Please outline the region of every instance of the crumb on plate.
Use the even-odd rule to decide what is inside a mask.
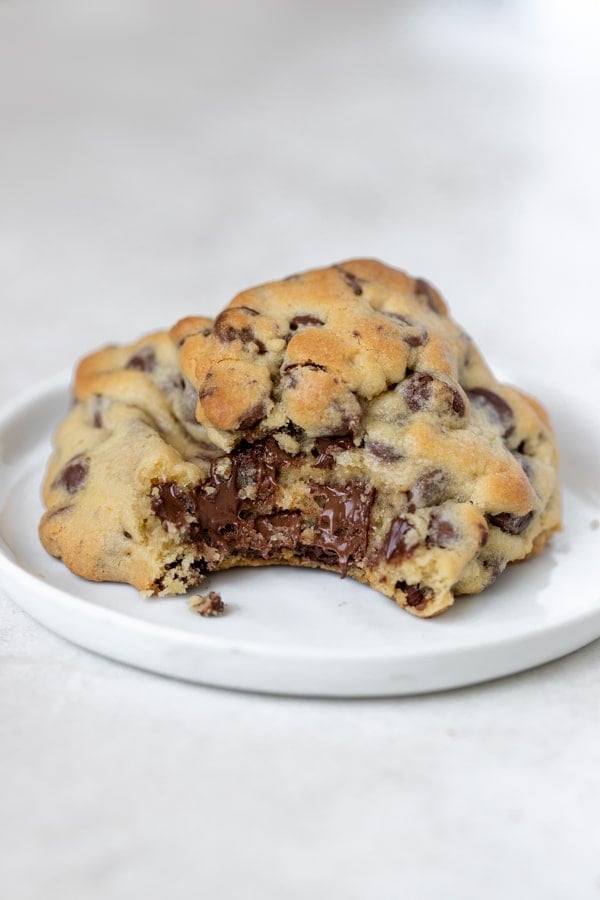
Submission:
[[[188,606],[190,610],[204,617],[214,617],[223,615],[225,611],[225,605],[220,594],[211,590],[208,594],[198,594],[191,596],[188,600]]]

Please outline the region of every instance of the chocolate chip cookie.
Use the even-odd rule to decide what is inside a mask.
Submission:
[[[77,574],[92,580],[129,582],[146,595],[185,593],[215,571],[237,566],[288,565],[322,568],[363,581],[416,615],[428,618],[450,607],[457,595],[479,592],[497,578],[509,562],[537,554],[561,524],[556,447],[548,417],[538,403],[515,388],[497,382],[472,340],[450,317],[442,296],[429,284],[373,260],[353,260],[257,287],[239,294],[215,319],[191,317],[127,346],[109,346],[82,360],[75,374],[73,409],[58,429],[44,487],[46,510],[39,529],[43,545]]]

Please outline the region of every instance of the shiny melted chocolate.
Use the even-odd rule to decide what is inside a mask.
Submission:
[[[306,457],[290,456],[271,438],[252,444],[244,443],[229,455],[212,460],[209,478],[204,483],[184,489],[172,482],[158,483],[153,489],[151,502],[153,511],[167,528],[169,524],[181,530],[183,538],[196,546],[200,556],[210,547],[218,552],[219,560],[208,564],[208,568],[217,568],[223,556],[231,554],[268,558],[286,548],[302,559],[310,559],[339,568],[342,577],[346,575],[350,565],[363,559],[367,548],[371,509],[376,491],[357,479],[347,484],[310,484],[310,494],[318,508],[318,514],[311,516],[294,509],[284,510],[277,508],[278,475],[283,467],[295,466]],[[318,457],[323,455],[323,448],[319,447]],[[318,458],[313,465],[320,468]]]
[[[337,557],[342,577],[346,575],[350,564],[363,558],[367,548],[371,509],[375,496],[375,488],[369,488],[364,482],[356,480],[345,485],[331,485],[311,484],[311,494],[321,505],[321,511],[315,531],[314,546],[333,554]]]

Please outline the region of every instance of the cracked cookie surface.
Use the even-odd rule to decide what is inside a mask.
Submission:
[[[184,593],[215,570],[232,567],[283,564],[325,568],[362,580],[418,616],[432,616],[448,608],[459,594],[481,592],[511,562],[537,553],[560,524],[557,450],[547,415],[535,400],[495,379],[474,343],[450,317],[445,302],[432,286],[374,260],[351,260],[241,292],[216,318],[190,317],[129,346],[103,348],[80,362],[74,381],[75,406],[58,430],[44,486],[45,512],[39,530],[46,549],[86,579],[126,581],[148,594]]]

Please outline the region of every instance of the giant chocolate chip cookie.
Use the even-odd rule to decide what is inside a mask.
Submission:
[[[130,346],[105,348],[81,361],[74,380],[75,406],[59,428],[43,491],[47,509],[39,530],[46,549],[86,579],[128,582],[146,594],[181,594],[215,571],[231,567],[280,564],[323,568],[363,581],[417,615],[427,617],[445,611],[459,594],[481,592],[511,562],[537,553],[560,524],[556,448],[548,418],[539,404],[513,387],[498,384],[472,341],[449,316],[444,301],[431,285],[372,260],[354,260],[258,287],[240,294],[213,320],[193,316]]]

